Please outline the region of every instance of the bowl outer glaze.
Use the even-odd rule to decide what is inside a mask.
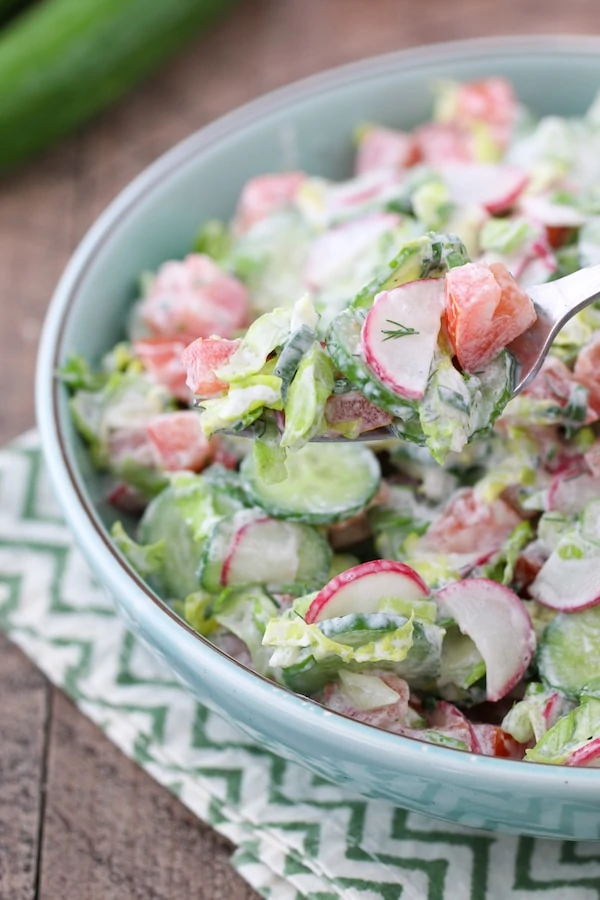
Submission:
[[[351,174],[351,135],[357,123],[368,120],[408,128],[427,118],[430,110],[430,80],[445,77],[468,79],[494,74],[505,75],[515,83],[520,98],[540,113],[578,114],[584,110],[600,85],[600,38],[556,37],[482,39],[422,47],[356,63],[300,81],[240,108],[191,136],[146,169],[104,212],[77,248],[53,296],[41,339],[36,378],[37,417],[49,474],[67,521],[82,552],[133,631],[175,672],[200,700],[268,748],[358,792],[390,800],[404,807],[475,827],[566,839],[600,839],[600,773],[592,769],[572,769],[488,758],[429,745],[383,732],[333,713],[242,668],[187,627],[133,573],[107,537],[112,514],[103,502],[104,480],[94,472],[69,418],[66,395],[54,377],[55,366],[73,351],[97,360],[122,334],[123,310],[134,295],[137,274],[187,251],[198,224],[209,217],[230,215],[242,183],[253,174],[296,167],[330,178]]]

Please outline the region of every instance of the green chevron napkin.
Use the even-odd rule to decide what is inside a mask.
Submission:
[[[46,478],[36,434],[31,432],[0,453],[0,626],[34,660],[123,751],[175,794],[197,815],[235,843],[234,865],[263,897],[278,900],[524,900],[534,895],[550,900],[600,900],[600,843],[568,843],[479,833],[406,812],[381,801],[371,801],[333,785],[272,754],[196,702],[128,632],[99,585],[93,580],[65,525]]]

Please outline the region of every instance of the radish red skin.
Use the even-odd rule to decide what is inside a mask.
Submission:
[[[453,583],[437,593],[436,599],[441,612],[454,618],[460,630],[471,637],[485,661],[487,674],[487,700],[497,701],[506,695],[523,677],[533,657],[536,645],[534,629],[528,613],[520,598],[508,588],[486,578],[475,578]],[[502,668],[506,663],[506,653],[513,654],[506,671]],[[494,649],[488,642],[492,631],[495,640]],[[505,644],[498,659],[498,649],[503,639]],[[481,623],[485,617],[485,628]]]
[[[578,748],[574,751],[566,762],[566,765],[574,767],[587,765],[594,760],[597,760],[600,756],[600,737],[596,737],[582,747]]]
[[[416,587],[422,597],[429,596],[429,589],[417,572],[405,564],[391,560],[373,560],[351,568],[343,572],[330,581],[318,594],[309,606],[305,618],[306,624],[312,624],[320,620],[321,615],[331,601],[343,587],[370,576],[385,573],[395,574],[405,579]]]
[[[225,588],[228,584],[230,571],[235,553],[241,542],[243,537],[249,528],[253,528],[258,525],[271,520],[266,515],[265,517],[254,519],[244,525],[234,534],[229,550],[222,567],[220,581]]]

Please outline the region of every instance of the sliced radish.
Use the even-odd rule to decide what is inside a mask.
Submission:
[[[564,612],[575,612],[600,604],[600,557],[591,557],[580,559],[564,559],[555,550],[541,568],[528,590],[531,597],[547,607]]]
[[[523,196],[519,203],[520,209],[529,217],[547,227],[558,227],[575,228],[583,226],[587,220],[586,216],[578,210],[568,205],[554,202],[546,196]]]
[[[427,597],[430,593],[426,585],[416,571],[402,563],[389,560],[373,560],[348,569],[330,581],[318,594],[309,606],[304,620],[309,624],[332,618],[358,613],[368,614],[377,612],[382,599],[396,597],[410,601]]]
[[[401,217],[393,213],[374,213],[353,220],[325,232],[314,241],[308,256],[304,272],[304,279],[309,289],[317,291],[322,290],[332,281],[344,275],[348,268],[384,234],[398,225]]]
[[[526,173],[514,166],[502,164],[468,163],[454,163],[440,166],[439,171],[448,189],[450,200],[461,206],[482,206],[492,214],[504,212],[513,207],[528,181]]]
[[[408,283],[377,295],[373,306],[366,317],[361,334],[361,343],[366,362],[381,381],[399,395],[409,399],[420,399],[424,395],[437,342],[444,305],[444,279],[425,279]]]
[[[401,170],[412,165],[417,162],[420,154],[418,144],[414,136],[406,132],[380,127],[370,127],[361,135],[355,166],[355,171],[358,176],[374,169],[389,168]]]
[[[456,706],[446,701],[437,701],[433,710],[426,713],[427,726],[462,741],[470,752],[475,750],[473,727],[467,718]]]
[[[507,694],[522,677],[532,659],[535,648],[535,633],[528,613],[522,601],[513,591],[491,580],[480,578],[464,580],[450,585],[442,589],[435,598],[442,615],[452,617],[461,631],[472,639],[486,664],[486,678],[487,700],[497,701]]]
[[[569,516],[577,514],[582,511],[589,501],[600,498],[600,478],[584,471],[567,469],[558,472],[553,475],[548,489],[547,502],[549,511],[558,511]]]
[[[600,737],[595,737],[584,745],[576,749],[565,762],[566,766],[581,767],[591,767],[595,768],[600,767]]]
[[[221,584],[225,586],[248,583],[250,577],[253,583],[266,584],[291,584],[295,580],[299,565],[298,543],[299,533],[297,529],[277,520],[265,517],[251,521],[244,525],[235,533],[228,553],[224,561],[221,574]],[[276,552],[263,552],[269,547],[276,548]]]

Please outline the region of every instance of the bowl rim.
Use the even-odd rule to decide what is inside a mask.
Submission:
[[[58,411],[60,384],[55,374],[62,351],[62,345],[69,316],[91,264],[125,219],[135,213],[136,204],[192,158],[244,128],[247,124],[312,96],[401,70],[416,69],[438,62],[487,57],[495,53],[506,57],[543,54],[576,55],[600,53],[600,36],[551,34],[487,37],[422,45],[366,58],[319,72],[264,94],[214,120],[182,140],[144,169],[111,201],[82,238],[71,257],[55,289],[45,319],[38,351],[35,383],[36,417],[48,472],[70,527],[80,536],[90,541],[112,585],[125,575],[131,587],[141,593],[193,638],[226,680],[235,671],[243,689],[279,708],[282,714],[294,716],[298,724],[307,722],[306,713],[312,710],[320,719],[318,726],[328,739],[349,741],[356,749],[366,744],[374,759],[400,763],[403,770],[439,764],[447,771],[470,778],[478,771],[503,778],[508,790],[510,780],[517,782],[535,773],[535,782],[555,789],[560,785],[581,795],[600,782],[592,769],[548,765],[486,756],[438,746],[382,730],[333,711],[245,667],[196,632],[143,582],[111,541],[97,513],[82,489],[83,482],[69,453]]]

